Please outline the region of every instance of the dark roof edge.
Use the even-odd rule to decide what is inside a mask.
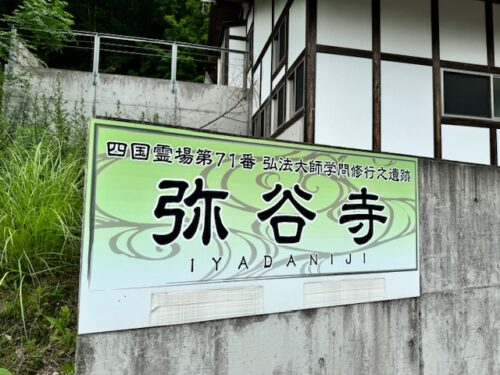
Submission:
[[[248,0],[219,0],[210,7],[208,44],[214,46],[220,46],[224,32],[226,27],[241,24],[243,21],[243,3],[248,3]]]

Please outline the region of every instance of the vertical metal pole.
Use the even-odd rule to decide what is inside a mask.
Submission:
[[[99,69],[100,55],[100,37],[98,33],[97,32],[94,36],[94,40],[93,59],[93,82],[94,86],[96,86],[98,82]]]
[[[175,93],[176,89],[176,82],[177,62],[177,50],[178,46],[175,42],[172,46],[172,50],[171,69],[171,79],[172,89],[172,93]]]
[[[92,116],[95,117],[97,112],[97,89],[99,78],[99,73],[100,51],[100,37],[97,32],[94,36],[93,62],[93,79],[94,93],[92,111]]]
[[[252,118],[253,96],[254,85],[253,82],[253,76],[251,73],[251,69],[249,58],[249,54],[253,52],[248,49],[244,56],[245,60],[243,77],[244,81],[244,92],[246,96],[247,106],[247,136],[253,136],[252,131]],[[248,71],[250,71],[250,85],[248,85]]]

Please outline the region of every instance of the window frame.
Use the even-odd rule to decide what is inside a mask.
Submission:
[[[271,134],[272,121],[271,120],[271,101],[269,98],[253,116],[252,121],[252,136],[259,138],[270,138]]]
[[[260,137],[261,132],[262,132],[261,128],[260,115],[260,111],[258,111],[254,116],[252,122],[252,136],[255,137]]]
[[[300,58],[297,62],[293,64],[293,69],[288,73],[287,80],[287,86],[289,86],[288,95],[288,118],[291,118],[305,108],[305,58]],[[302,91],[302,104],[300,108],[295,108],[296,102],[297,73],[297,71],[302,65],[302,84],[303,82]]]
[[[271,46],[271,70],[272,78],[276,75],[287,62],[288,50],[288,17],[284,17],[278,25],[277,23],[274,33],[272,37]],[[284,33],[284,54],[281,60],[277,61],[276,59],[281,45],[279,42],[280,40],[280,36],[282,29]],[[275,43],[277,39],[278,43]]]
[[[270,137],[272,133],[271,127],[272,128],[271,107],[271,102],[269,99],[264,105],[262,109],[263,114],[264,118],[264,124],[260,125],[262,126],[262,132],[263,138],[270,138]]]
[[[495,108],[494,83],[494,79],[496,78],[500,79],[500,75],[489,73],[456,69],[452,69],[442,68],[440,73],[441,83],[441,117],[467,119],[483,121],[496,121],[500,122],[500,116],[495,116]],[[485,117],[465,115],[451,114],[445,112],[445,92],[444,77],[446,72],[463,74],[464,75],[471,75],[485,77],[489,78],[490,110],[490,117]]]
[[[499,79],[500,81],[500,75],[494,74],[490,74],[491,78],[490,77],[491,89],[491,107],[492,115],[491,120],[500,122],[500,116],[496,116],[495,113],[495,88],[494,83],[495,85],[495,79]]]
[[[271,97],[271,134],[283,126],[287,121],[287,99],[286,80],[282,80],[276,87],[272,96]],[[279,114],[278,110],[280,92],[282,92],[283,98],[283,110],[282,108],[283,117],[282,122],[278,124]]]

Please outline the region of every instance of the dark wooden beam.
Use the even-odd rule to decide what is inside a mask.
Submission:
[[[432,66],[433,62],[431,58],[426,58],[411,56],[396,54],[386,53],[382,53],[381,56],[381,60],[386,61],[405,63],[411,64],[418,65]]]
[[[349,48],[345,47],[341,47],[322,45],[317,45],[317,52],[320,53],[332,54],[348,56],[357,57],[370,58],[371,60],[373,54],[372,51]]]
[[[272,28],[274,28],[275,24],[275,10],[274,12],[275,6],[275,0],[272,0],[271,3],[271,9],[272,7],[271,11],[272,17],[271,16],[272,20]]]
[[[442,123],[445,124],[463,126],[473,127],[488,128],[500,129],[500,122],[488,119],[465,118],[459,117],[454,117],[442,116]]]
[[[372,79],[373,87],[373,111],[372,144],[373,151],[380,152],[381,150],[381,48],[380,25],[380,0],[372,0],[372,39],[373,61]]]
[[[442,68],[460,70],[464,70],[474,72],[494,74],[500,74],[500,68],[493,66],[473,64],[457,62],[442,60],[440,64]]]
[[[442,133],[441,128],[442,120],[441,116],[442,112],[441,83],[441,72],[440,49],[439,9],[439,0],[431,0],[431,14],[432,36],[432,49],[433,71],[433,111],[434,133],[434,157],[438,159],[442,159]]]
[[[307,0],[306,11],[306,42],[305,65],[305,118],[304,141],[311,144],[315,142],[315,119],[316,85],[316,65],[317,43],[317,0]]]
[[[245,41],[246,43],[247,39],[248,38],[240,36],[229,35],[229,38],[230,40]]]
[[[487,52],[487,59],[489,67],[495,67],[495,59],[494,36],[494,30],[493,9],[493,5],[492,0],[485,0],[485,20],[486,30]]]
[[[491,164],[495,166],[498,165],[498,152],[497,133],[497,129],[493,128],[490,128],[490,152]]]
[[[460,70],[500,75],[500,68],[493,66],[474,64],[442,60],[437,59],[437,62],[440,68]],[[368,58],[372,58],[373,52],[371,51],[344,47],[321,45],[317,45],[317,52],[321,53],[357,57]],[[434,65],[434,59],[405,55],[386,53],[381,53],[381,61],[388,61],[430,66]],[[439,55],[439,42],[438,40],[436,53]]]

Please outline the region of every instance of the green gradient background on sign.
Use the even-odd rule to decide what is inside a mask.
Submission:
[[[189,283],[313,276],[335,274],[412,270],[417,268],[417,219],[416,204],[417,164],[414,158],[366,153],[320,147],[215,135],[183,130],[95,120],[96,133],[90,149],[94,157],[89,159],[93,172],[87,185],[89,189],[94,189],[93,217],[88,224],[93,239],[90,250],[90,288],[101,289],[156,286]],[[199,176],[205,177],[205,188],[226,190],[230,192],[229,200],[215,202],[222,207],[222,219],[231,234],[222,242],[212,229],[212,242],[206,248],[201,242],[202,226],[192,240],[186,240],[180,235],[175,243],[162,247],[157,246],[151,238],[152,233],[169,233],[172,223],[170,217],[158,220],[152,215],[158,199],[161,194],[174,194],[175,190],[161,192],[156,188],[161,179],[181,179],[191,183],[186,196],[192,192],[194,179]],[[236,154],[251,153],[257,158],[257,164],[252,171],[240,168],[231,169],[229,157],[220,167],[155,163],[150,160],[111,159],[106,156],[107,141],[134,142],[169,144],[173,149],[180,147],[202,148]],[[297,183],[315,196],[308,202],[299,199],[300,203],[318,214],[314,220],[306,223],[300,243],[291,245],[276,245],[269,222],[259,223],[255,213],[267,208],[279,198],[270,203],[263,202],[261,196],[272,189],[278,181],[287,189]],[[306,162],[313,160],[344,162],[353,165],[406,169],[410,171],[412,179],[410,183],[348,178],[287,172],[267,172],[262,169],[262,156],[289,157],[295,162],[302,158]],[[386,225],[375,222],[375,233],[371,241],[363,246],[357,246],[347,228],[353,224],[339,225],[340,207],[347,201],[348,195],[364,186],[372,193],[378,194],[386,208],[383,214],[389,217]],[[192,208],[185,207],[184,229],[194,216]],[[278,214],[298,214],[288,202]],[[273,256],[273,267],[263,269],[264,255]],[[309,264],[310,254],[318,254],[318,266]],[[250,269],[238,268],[243,255]],[[213,258],[222,257],[217,272],[214,268]],[[285,267],[291,254],[297,265]],[[350,252],[352,257],[351,265],[345,261]],[[191,259],[194,259],[194,271],[191,273]],[[335,254],[332,265],[330,254]]]

